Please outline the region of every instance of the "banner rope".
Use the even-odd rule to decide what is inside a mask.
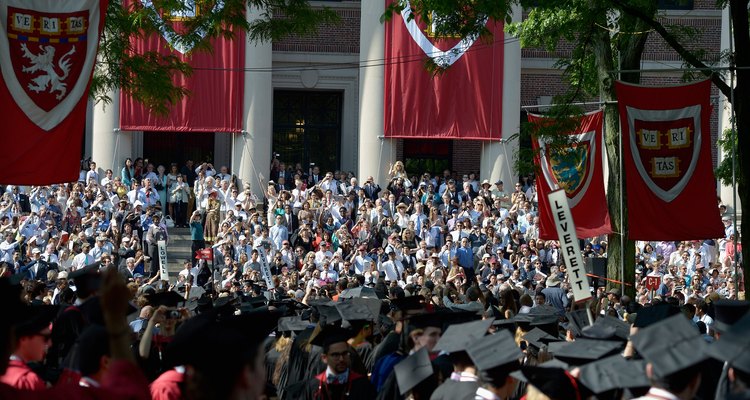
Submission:
[[[627,286],[633,286],[633,284],[617,280],[604,277],[593,274],[587,273],[586,276],[594,278],[602,279],[607,281]]]

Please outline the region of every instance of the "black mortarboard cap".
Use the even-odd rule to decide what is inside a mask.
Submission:
[[[346,321],[376,321],[379,314],[379,304],[377,308],[370,307],[366,302],[362,301],[367,299],[359,298],[352,298],[347,300],[336,302],[335,307],[340,314],[342,319]]]
[[[651,384],[646,374],[645,369],[646,362],[641,359],[636,360],[634,359],[628,360],[619,355],[614,355],[585,365],[581,367],[578,379],[582,383],[595,394],[599,394],[616,389],[636,388],[649,387]]]
[[[407,296],[402,298],[390,300],[392,308],[403,311],[420,310],[424,309],[425,305],[424,303],[425,301],[424,297],[420,295],[415,296]]]
[[[664,320],[669,317],[680,313],[680,309],[667,303],[660,303],[649,307],[643,307],[638,310],[633,326],[640,328],[643,328]]]
[[[549,342],[547,345],[547,352],[552,355],[556,354],[558,352],[562,349],[570,344],[572,342],[562,341],[556,341],[554,342]]]
[[[728,361],[733,367],[750,374],[750,336],[746,333],[750,331],[750,313],[749,313],[732,324],[729,329],[722,333],[720,339],[709,346],[708,352],[711,357],[721,361]]]
[[[319,346],[324,347],[329,346],[335,343],[346,342],[355,335],[351,330],[331,325],[327,325],[321,329],[315,337],[311,339],[310,343]]]
[[[69,272],[68,279],[74,282],[76,290],[76,294],[79,298],[83,298],[87,297],[95,292],[100,288],[101,284],[100,263],[96,261],[95,263],[89,264],[70,273]]]
[[[557,368],[565,370],[569,370],[569,364],[566,363],[560,360],[555,359],[551,359],[537,365],[537,367],[544,368]],[[529,381],[520,369],[510,374],[511,376],[520,381],[526,383]]]
[[[714,324],[713,328],[720,333],[726,332],[732,325],[746,315],[750,309],[750,302],[737,300],[721,299],[712,303],[714,308]]]
[[[555,337],[559,337],[559,319],[557,315],[553,314],[531,314],[532,318],[529,324],[529,329],[538,328],[542,330]]]
[[[277,325],[277,330],[281,332],[297,332],[305,330],[310,325],[309,321],[302,320],[300,316],[289,316],[280,318]]]
[[[560,339],[549,334],[543,330],[535,327],[524,335],[523,338],[524,340],[540,349],[549,342],[560,341]]]
[[[581,338],[584,338],[598,340],[621,340],[616,335],[616,327],[602,324],[594,324],[583,329]]]
[[[565,370],[561,368],[547,367],[536,366],[538,367],[526,366],[520,370],[528,383],[536,388],[551,399],[580,399],[587,398],[589,394],[589,390]]]
[[[489,371],[496,368],[510,364],[518,363],[523,354],[516,344],[513,336],[508,332],[504,330],[491,335],[485,336],[480,338],[471,344],[466,350],[469,356],[480,371]]]
[[[617,341],[599,340],[580,338],[559,349],[554,353],[554,357],[574,365],[582,365],[605,357],[622,350],[624,344]]]
[[[342,316],[336,307],[334,302],[329,301],[325,304],[320,304],[313,306],[318,312],[320,316],[319,321],[322,325],[330,325],[342,320]]]
[[[410,328],[421,328],[432,327],[443,328],[443,319],[447,313],[445,312],[434,312],[430,313],[424,313],[411,316],[408,319],[408,324]]]
[[[496,327],[499,330],[505,330],[511,333],[511,334],[515,334],[517,326],[515,320],[511,319],[495,319],[492,325]]]
[[[615,336],[622,340],[627,341],[630,335],[630,325],[626,322],[618,318],[608,315],[604,315],[606,316],[601,316],[596,320],[595,325],[599,325],[610,326],[614,328],[615,332]]]
[[[186,301],[184,297],[177,293],[173,291],[168,291],[164,292],[160,292],[152,294],[147,296],[149,303],[154,307],[164,306],[174,308]]]
[[[14,329],[16,337],[20,337],[34,335],[47,328],[57,315],[60,307],[48,305],[40,305],[38,306],[29,306],[25,307],[25,314],[22,320],[15,324]]]
[[[658,377],[664,377],[697,364],[708,358],[707,351],[708,345],[698,331],[696,326],[682,314],[677,314],[640,330],[637,334],[631,337],[631,341],[636,349],[647,361],[653,365],[654,374]]]
[[[401,396],[404,395],[434,374],[433,367],[426,348],[422,348],[394,366],[394,371]]]
[[[481,320],[451,325],[445,330],[440,339],[433,350],[449,353],[465,351],[470,344],[485,336],[494,319],[489,319]]]
[[[586,309],[576,309],[566,314],[568,321],[568,329],[572,331],[575,337],[581,337],[583,328],[584,328],[590,325],[589,322]]]
[[[360,286],[358,287],[345,289],[339,296],[339,298],[370,298],[379,299],[380,297],[377,292],[373,288],[365,286]]]

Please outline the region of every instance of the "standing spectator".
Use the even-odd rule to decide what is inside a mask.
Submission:
[[[557,275],[550,275],[546,281],[546,288],[541,291],[545,295],[546,303],[551,305],[556,308],[558,316],[564,316],[569,302],[568,298],[564,290],[560,287],[561,281]]]

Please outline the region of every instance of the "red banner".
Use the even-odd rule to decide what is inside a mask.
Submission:
[[[630,239],[641,240],[692,240],[722,237],[724,232],[717,209],[716,193],[710,148],[710,80],[694,84],[670,87],[643,87],[617,82],[616,87],[618,97],[623,141],[623,161],[625,170]]]
[[[575,132],[567,133],[575,136],[575,142],[564,148],[550,148],[542,137],[534,137],[532,142],[536,155],[534,160],[538,170],[536,184],[538,193],[540,226],[539,237],[546,240],[558,238],[551,209],[548,204],[547,193],[561,188],[565,191],[575,223],[577,236],[581,238],[590,238],[612,232],[604,188],[602,163],[604,151],[602,142],[603,112],[597,111],[582,116]],[[541,125],[552,123],[552,120],[537,115],[529,114],[528,118],[530,123]]]
[[[57,0],[1,0],[0,5],[0,66],[2,73],[0,88],[0,105],[3,123],[0,133],[7,148],[0,160],[0,184],[40,185],[76,181],[80,170],[81,148],[85,127],[87,98],[107,4],[107,0],[79,0],[62,2]]]
[[[500,140],[502,133],[502,104],[504,35],[502,22],[487,21],[488,27],[493,33],[490,44],[479,38],[451,38],[447,39],[431,37],[429,26],[418,18],[409,20],[410,7],[407,0],[405,10],[386,23],[385,52],[384,131],[385,137],[402,138],[459,139]],[[446,67],[445,71],[435,74],[425,69],[425,61],[429,56],[436,65]]]
[[[179,34],[180,22],[174,21],[171,25],[175,31],[164,29],[161,35],[153,34],[145,38],[138,38],[134,44],[135,52],[141,54],[151,51],[155,51],[165,55],[175,55],[192,66],[193,72],[189,78],[181,74],[176,74],[173,79],[175,85],[187,88],[191,93],[172,107],[171,112],[165,116],[158,116],[151,113],[141,104],[126,93],[121,93],[120,110],[120,129],[125,130],[196,132],[238,132],[242,130],[242,125],[244,82],[245,36],[243,32],[236,32],[234,39],[216,38],[210,40],[212,48],[212,52],[200,51],[194,52],[176,45],[172,38]],[[150,0],[141,0],[141,6],[154,7]],[[190,18],[181,14],[180,18]]]
[[[207,248],[205,249],[201,249],[196,251],[195,255],[195,259],[202,260],[212,260],[213,258],[213,252],[212,248]]]

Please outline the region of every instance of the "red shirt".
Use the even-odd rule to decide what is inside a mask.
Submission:
[[[0,377],[0,382],[4,383],[14,388],[30,390],[44,390],[46,387],[46,383],[22,361],[17,359],[10,359],[6,373]]]
[[[180,385],[184,379],[184,373],[178,371],[172,368],[171,370],[167,371],[162,374],[155,380],[151,383],[150,388],[151,398],[154,400],[177,400],[182,399],[182,394]]]

